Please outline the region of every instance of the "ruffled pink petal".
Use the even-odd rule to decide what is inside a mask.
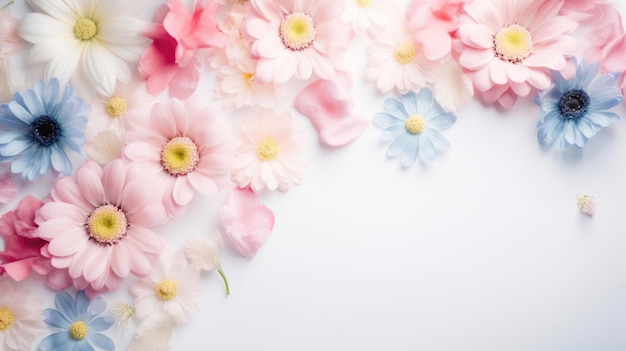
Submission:
[[[271,234],[274,226],[274,215],[272,211],[259,203],[258,195],[249,188],[235,188],[231,193],[228,199],[220,210],[222,223],[225,229],[226,236],[235,249],[241,254],[248,258],[252,258]]]
[[[184,100],[191,96],[196,90],[200,74],[199,65],[198,61],[194,59],[191,63],[183,67],[179,67],[169,85],[169,96]]]
[[[126,277],[130,272],[130,260],[128,252],[124,239],[115,245],[115,248],[112,253],[111,262],[111,269],[113,273],[120,277]]]
[[[602,51],[602,59],[601,63],[604,70],[608,72],[620,72],[626,70],[626,34],[623,34],[618,37],[612,41],[607,44]]]

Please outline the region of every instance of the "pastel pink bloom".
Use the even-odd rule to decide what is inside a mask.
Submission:
[[[103,168],[93,161],[88,160],[79,168],[73,177],[63,177],[57,181],[51,192],[51,200],[41,207],[36,222],[39,226],[35,235],[50,242],[45,249],[51,258],[52,266],[59,269],[67,269],[76,289],[86,289],[90,296],[109,290],[116,290],[129,274],[144,276],[151,272],[153,260],[162,252],[164,245],[163,238],[147,228],[165,223],[169,218],[162,204],[155,200],[151,176],[140,167],[125,164],[122,160],[116,159]]]
[[[297,110],[309,118],[319,133],[320,139],[323,143],[332,146],[342,146],[355,140],[366,130],[370,123],[369,119],[353,113],[354,99],[352,95],[353,82],[348,73],[340,73],[332,80],[318,80],[310,84],[301,91],[296,98],[294,105]]]
[[[251,0],[252,9],[244,25],[243,32],[252,39],[251,53],[259,59],[256,75],[263,82],[272,81],[279,83],[284,83],[294,76],[298,79],[308,79],[314,74],[321,78],[328,79],[334,75],[336,69],[341,69],[342,58],[353,36],[353,32],[349,25],[341,22],[341,16],[345,5],[343,1],[329,0]]]
[[[307,134],[301,125],[290,114],[286,112],[279,115],[270,110],[260,110],[242,121],[239,137],[241,144],[235,153],[235,166],[232,172],[232,177],[239,187],[251,187],[253,191],[259,193],[265,190],[273,191],[277,189],[281,191],[286,191],[295,184],[301,184],[306,170],[306,164],[302,159],[309,143]]]
[[[234,248],[242,255],[248,258],[252,258],[271,234],[274,226],[274,213],[268,208],[260,204],[258,196],[251,188],[234,188],[225,204],[221,208],[220,212],[222,224],[225,229],[225,235]]]
[[[233,153],[236,145],[230,134],[230,124],[225,118],[219,117],[198,98],[193,98],[183,102],[177,99],[170,99],[167,105],[157,103],[152,108],[149,121],[143,126],[130,131],[126,137],[126,145],[123,149],[123,157],[137,164],[149,175],[155,175],[156,181],[153,191],[162,193],[162,201],[171,215],[179,215],[197,192],[207,195],[215,194],[218,190],[230,186],[230,171],[233,165]]]
[[[477,95],[487,103],[497,102],[505,108],[511,107],[519,96],[524,97],[535,91],[548,89],[551,84],[550,70],[571,74],[571,64],[567,59],[577,51],[577,41],[569,35],[577,26],[576,22],[565,16],[557,15],[563,2],[559,0],[475,0],[465,5],[465,14],[460,17],[457,44],[458,61],[472,79]]]
[[[15,198],[17,191],[17,185],[13,181],[11,172],[0,175],[0,204],[6,204],[10,202]]]
[[[452,44],[451,35],[458,29],[458,16],[462,12],[463,6],[471,0],[435,0],[429,1],[417,0],[413,0],[407,11],[407,15],[409,19],[409,28],[416,29],[416,40],[422,44],[425,57],[431,60],[437,60],[443,58],[451,52]]]
[[[424,50],[421,43],[415,40],[416,31],[409,28],[407,19],[402,11],[398,10],[395,15],[396,20],[384,28],[369,32],[373,43],[366,48],[368,57],[365,75],[365,81],[374,82],[380,94],[387,94],[393,90],[400,94],[404,94],[412,90],[416,91],[430,83],[434,82],[436,72],[438,65],[436,61],[430,60],[424,56]]]
[[[27,278],[32,271],[45,276],[52,270],[51,261],[40,254],[41,248],[48,242],[33,235],[38,226],[35,222],[35,214],[44,203],[40,200],[35,198],[30,195],[21,200],[17,208],[4,214],[0,219],[0,235],[4,239],[5,245],[5,250],[0,252],[0,276],[5,274],[17,282]]]

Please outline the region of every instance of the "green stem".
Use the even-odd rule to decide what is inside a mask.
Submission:
[[[14,5],[14,1],[13,0],[11,1],[0,8],[0,10],[3,10],[8,7],[12,5],[13,3]]]
[[[230,295],[230,289],[229,285],[228,280],[224,272],[220,266],[217,271],[222,278],[225,286],[227,296]]]

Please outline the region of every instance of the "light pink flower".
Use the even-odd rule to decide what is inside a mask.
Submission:
[[[244,119],[239,134],[240,146],[235,153],[235,167],[232,173],[233,179],[241,188],[249,186],[258,194],[266,189],[271,191],[276,190],[285,191],[295,184],[301,184],[306,170],[306,164],[302,159],[309,143],[307,134],[298,122],[288,112],[278,115],[270,110],[262,110]]]
[[[388,0],[346,0],[346,6],[342,14],[342,21],[346,23],[351,23],[354,30],[357,34],[364,34],[371,28],[375,30],[383,28],[390,23],[393,19],[390,15],[394,12],[389,10],[392,8],[396,8],[395,4]]]
[[[344,5],[344,1],[328,0],[251,0],[252,9],[244,25],[244,32],[252,39],[252,54],[259,59],[257,67],[257,78],[264,82],[271,81],[278,83],[284,83],[294,76],[299,79],[308,79],[314,74],[321,78],[328,79],[332,77],[336,69],[341,69],[342,58],[353,35],[351,28],[340,21]]]
[[[4,214],[0,219],[0,235],[4,239],[5,245],[5,250],[0,252],[0,276],[6,274],[14,280],[19,281],[27,278],[32,271],[45,276],[52,270],[51,261],[40,254],[41,248],[48,242],[35,236],[34,233],[38,227],[35,221],[35,214],[44,203],[30,195],[21,200],[17,208]]]
[[[225,234],[232,246],[242,255],[248,258],[252,258],[271,234],[274,226],[274,213],[268,208],[260,204],[259,199],[257,194],[249,188],[235,188],[232,192],[220,211],[222,223],[225,229]]]
[[[403,95],[411,90],[417,90],[434,81],[437,63],[428,59],[424,55],[422,45],[415,40],[415,31],[409,29],[406,17],[399,9],[395,15],[396,21],[384,28],[370,32],[373,42],[366,50],[368,55],[367,66],[365,73],[365,81],[375,82],[380,94],[386,94],[393,90]]]
[[[580,22],[591,21],[595,23],[599,23],[599,16],[602,5],[607,5],[611,7],[615,7],[611,4],[614,0],[565,0],[560,12],[561,13]],[[621,27],[621,22],[619,24]]]
[[[174,252],[169,248],[161,254],[157,263],[154,268],[146,278],[131,285],[129,290],[135,300],[135,305],[137,316],[141,321],[159,316],[170,317],[178,323],[186,322],[190,313],[199,310],[198,301],[202,294],[202,285],[200,279],[200,270],[189,264],[183,251]]]
[[[17,185],[13,182],[12,175],[10,172],[0,175],[0,204],[6,204],[10,202],[15,198],[17,191]]]
[[[294,105],[297,110],[309,118],[319,133],[320,139],[323,143],[332,146],[342,146],[355,140],[366,130],[370,123],[369,119],[353,113],[354,99],[352,95],[353,81],[348,73],[340,73],[332,80],[318,80],[310,84],[301,91],[296,98]]]
[[[413,0],[407,11],[407,15],[409,19],[409,28],[414,29],[416,34],[416,40],[423,45],[424,56],[431,60],[437,60],[446,56],[451,52],[452,42],[451,35],[458,29],[458,16],[462,11],[463,6],[471,0],[435,0],[429,1],[417,0]]]
[[[509,108],[514,104],[518,96],[527,96],[534,91],[549,89],[551,82],[550,70],[562,72],[569,76],[573,67],[567,58],[577,52],[577,41],[567,34],[577,28],[577,23],[570,18],[557,14],[563,2],[559,0],[475,0],[465,5],[465,14],[460,17],[458,35],[459,39],[455,48],[459,56],[459,63],[470,75],[477,93],[487,103],[497,102],[504,107]]]
[[[91,160],[85,161],[73,177],[63,177],[57,181],[51,193],[51,201],[42,206],[36,221],[39,227],[35,235],[50,242],[46,249],[51,258],[52,266],[59,269],[67,269],[76,289],[86,289],[91,296],[104,291],[117,289],[125,278],[130,274],[146,276],[152,270],[152,261],[162,252],[164,245],[163,239],[148,228],[165,223],[169,218],[162,204],[155,200],[151,175],[139,167],[124,164],[123,160],[117,159],[103,168]]]
[[[149,121],[143,126],[127,133],[126,142],[123,152],[125,158],[140,165],[147,174],[156,176],[157,181],[153,190],[162,194],[164,204],[171,215],[179,215],[197,192],[207,195],[215,194],[219,190],[230,185],[230,172],[233,162],[234,143],[230,134],[230,124],[225,118],[219,117],[198,98],[193,98],[183,102],[177,99],[171,99],[167,105],[157,103],[152,108]]]
[[[37,295],[26,289],[16,288],[6,280],[0,283],[0,311],[3,317],[0,321],[5,322],[1,324],[0,335],[0,349],[4,351],[17,351],[32,350],[32,344],[38,338],[40,334],[45,332],[46,326],[42,312],[43,306],[43,302]],[[37,293],[41,294],[39,288]]]
[[[24,43],[18,33],[18,29],[19,21],[11,15],[10,5],[0,9],[0,101],[7,101],[11,99],[13,92],[19,88],[18,77],[17,79],[18,72],[9,58],[18,53]]]

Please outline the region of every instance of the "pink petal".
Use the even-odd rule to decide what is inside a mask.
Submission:
[[[17,185],[13,182],[11,173],[6,173],[0,176],[0,204],[6,204],[10,202],[14,199],[17,192]]]
[[[176,178],[173,189],[173,198],[177,205],[181,206],[185,206],[192,200],[195,193],[194,189],[188,181],[186,177],[181,176]]]
[[[104,168],[102,176],[102,184],[109,202],[119,207],[121,201],[121,197],[124,185],[126,181],[126,166],[122,160],[117,159],[112,161]]]
[[[130,270],[130,260],[128,252],[124,239],[119,242],[115,246],[115,248],[112,253],[111,262],[111,269],[113,273],[120,277],[125,277],[129,274]]]
[[[62,234],[58,236],[51,240],[48,249],[50,253],[56,256],[69,256],[74,254],[83,248],[89,239],[89,236],[85,233],[85,229],[78,227],[73,229],[69,228]]]
[[[158,255],[162,253],[165,247],[163,239],[158,235],[154,232],[146,228],[136,226],[129,229],[128,238],[132,238],[133,243],[136,245],[135,247],[140,249],[143,252]]]
[[[268,239],[272,232],[274,225],[274,213],[268,208],[259,204],[258,195],[249,188],[235,188],[231,193],[225,204],[221,208],[220,213],[226,236],[230,242],[239,253],[248,258],[253,257],[264,242]]]

